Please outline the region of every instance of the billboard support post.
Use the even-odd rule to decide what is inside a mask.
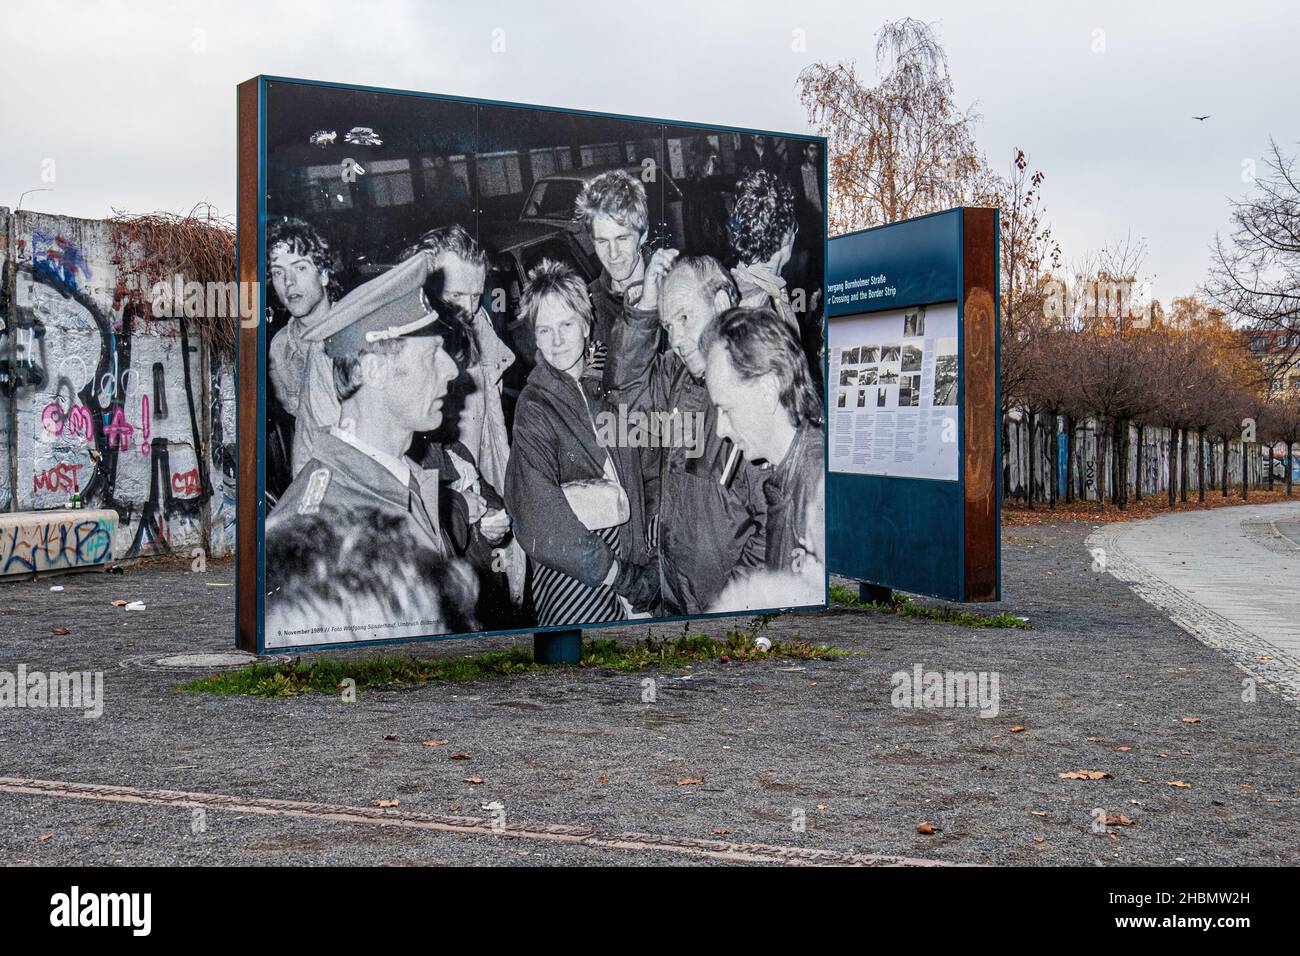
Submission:
[[[888,605],[892,603],[893,595],[892,589],[886,586],[881,586],[866,582],[859,582],[859,602],[865,604],[875,604]]]
[[[554,664],[575,665],[579,663],[581,658],[582,638],[582,630],[568,630],[534,634],[533,656],[536,663],[543,664]]]

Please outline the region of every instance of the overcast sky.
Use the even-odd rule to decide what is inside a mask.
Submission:
[[[795,132],[810,131],[795,91],[795,76],[810,62],[856,59],[863,78],[874,80],[873,39],[882,21],[909,15],[937,23],[962,103],[979,102],[979,146],[999,169],[1019,145],[1047,175],[1044,192],[1049,216],[1069,261],[1131,232],[1147,239],[1155,294],[1163,300],[1193,290],[1205,275],[1208,243],[1227,222],[1226,197],[1244,193],[1243,161],[1263,155],[1270,134],[1294,150],[1300,138],[1297,50],[1300,16],[1294,3],[1213,2],[973,3],[968,0],[719,3],[700,0],[517,2],[185,2],[6,3],[0,73],[0,204],[14,208],[24,190],[52,185],[41,178],[53,160],[53,190],[27,194],[24,209],[88,217],[162,209],[185,211],[204,199],[233,217],[235,202],[235,83],[261,73]],[[806,50],[791,49],[795,30],[803,30]],[[1104,52],[1093,52],[1098,30],[1104,31]]]

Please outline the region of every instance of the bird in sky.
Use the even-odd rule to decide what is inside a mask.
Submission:
[[[1209,118],[1213,114],[1207,114],[1202,116],[1193,116],[1192,118],[1199,121],[1203,121]]]

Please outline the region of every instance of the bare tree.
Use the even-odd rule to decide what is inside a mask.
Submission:
[[[829,192],[828,221],[832,235],[909,218],[992,196],[994,182],[975,144],[974,127],[979,118],[973,107],[959,108],[946,54],[932,25],[908,17],[885,23],[877,36],[875,59],[880,80],[874,87],[863,84],[852,61],[829,65],[819,62],[803,70],[798,79],[799,94],[815,130],[828,138]]]
[[[1300,281],[1300,173],[1297,169],[1297,157],[1286,155],[1272,138],[1264,161],[1265,173],[1254,178],[1254,190],[1243,200],[1230,200],[1232,228],[1226,240],[1217,234],[1212,249],[1211,275],[1204,288],[1205,294],[1231,315],[1257,330],[1277,330],[1289,332],[1287,350],[1281,357],[1283,370],[1300,362]]]

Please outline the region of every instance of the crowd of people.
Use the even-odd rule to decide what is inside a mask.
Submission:
[[[569,263],[543,259],[530,270],[517,308],[536,348],[535,363],[508,419],[502,400],[503,377],[518,358],[484,302],[489,255],[459,224],[433,229],[401,252],[397,264],[339,297],[330,242],[304,220],[278,216],[267,225],[268,283],[289,317],[268,346],[267,374],[276,399],[293,418],[289,483],[269,505],[265,526],[267,646],[305,645],[800,606],[824,601],[824,406],[812,340],[820,347],[819,289],[790,291],[782,274],[794,254],[800,226],[792,185],[758,155],[737,183],[725,229],[733,267],[697,250],[651,249],[645,188],[636,176],[618,168],[591,179],[576,201],[574,217],[590,238],[602,271],[589,283]],[[602,427],[616,418],[631,428]]]

